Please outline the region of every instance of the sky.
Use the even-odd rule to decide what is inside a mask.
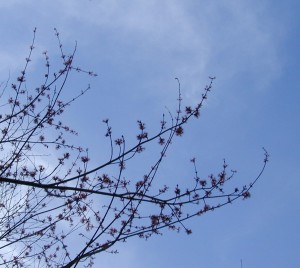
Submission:
[[[196,104],[200,98],[209,76],[215,76],[213,91],[203,109],[200,120],[194,121],[185,129],[185,136],[174,140],[165,163],[161,170],[161,175],[176,180],[193,176],[193,169],[188,160],[196,156],[200,175],[204,176],[220,170],[224,158],[237,173],[235,180],[238,185],[246,184],[258,174],[263,163],[263,146],[270,153],[270,161],[262,177],[252,191],[252,198],[190,220],[187,224],[193,231],[192,235],[169,232],[146,241],[135,238],[117,246],[119,254],[105,254],[97,256],[94,267],[126,268],[171,267],[240,268],[242,259],[243,268],[277,267],[300,267],[300,130],[299,51],[300,35],[299,0],[254,0],[250,1],[228,0],[207,1],[203,0],[89,0],[11,0],[0,2],[0,83],[18,75],[24,64],[32,38],[32,31],[37,26],[36,49],[30,69],[32,76],[31,84],[38,82],[42,64],[42,51],[47,50],[54,65],[59,53],[53,27],[59,30],[64,50],[72,51],[77,41],[75,61],[81,68],[93,71],[99,75],[94,78],[81,75],[71,76],[66,91],[72,93],[80,90],[90,84],[92,88],[66,114],[67,121],[80,133],[78,138],[82,146],[89,147],[94,161],[101,161],[107,144],[104,138],[105,129],[100,120],[109,117],[115,133],[123,134],[129,139],[136,136],[136,120],[141,119],[147,123],[150,131],[158,127],[163,113],[176,108],[177,88],[176,76],[180,79],[183,99],[185,104]]]

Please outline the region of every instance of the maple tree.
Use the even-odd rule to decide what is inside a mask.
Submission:
[[[58,31],[55,31],[61,53],[61,67],[53,74],[48,53],[44,52],[46,66],[43,83],[35,88],[25,86],[30,74],[28,70],[34,48],[36,30],[33,39],[24,69],[14,83],[1,84],[0,139],[0,264],[9,267],[29,267],[33,264],[42,267],[74,267],[83,262],[87,267],[92,266],[95,256],[102,252],[115,252],[115,244],[136,236],[146,239],[167,229],[178,231],[182,228],[188,235],[192,232],[185,224],[186,220],[232,203],[239,199],[250,198],[250,190],[264,171],[268,158],[266,150],[262,168],[257,177],[246,186],[238,187],[227,186],[227,182],[234,177],[235,172],[229,170],[225,160],[220,172],[205,179],[198,176],[196,158],[190,159],[194,169],[194,178],[186,185],[160,185],[154,181],[174,137],[184,135],[184,127],[193,119],[200,118],[200,111],[212,88],[214,78],[210,77],[210,83],[205,87],[201,98],[195,107],[183,106],[180,85],[178,78],[178,107],[176,112],[163,117],[159,125],[159,132],[152,134],[148,133],[144,122],[138,120],[137,125],[136,143],[131,147],[127,145],[125,137],[114,138],[111,125],[108,119],[103,120],[107,130],[105,135],[109,141],[110,147],[109,157],[107,161],[92,167],[88,151],[67,141],[69,136],[78,134],[70,126],[63,123],[62,119],[65,110],[89,89],[88,87],[70,99],[61,96],[70,73],[75,71],[92,76],[97,75],[73,66],[76,49],[69,55],[64,54]],[[158,157],[144,175],[136,179],[124,175],[126,164],[143,153],[148,145],[158,146],[160,150]],[[76,243],[82,248],[69,248],[74,239],[79,239],[83,243]]]

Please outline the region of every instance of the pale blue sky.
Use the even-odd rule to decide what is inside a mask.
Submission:
[[[241,185],[253,179],[262,165],[263,155],[262,147],[266,147],[271,156],[269,164],[262,178],[253,190],[251,199],[192,220],[188,225],[193,231],[192,236],[167,232],[161,237],[154,237],[148,242],[138,239],[133,239],[118,246],[119,255],[98,255],[95,267],[125,268],[172,267],[239,268],[243,258],[243,268],[263,268],[300,267],[300,141],[299,45],[300,41],[299,0],[254,0],[250,1],[228,0],[211,1],[197,0],[123,0],[38,0],[12,0],[0,2],[0,65],[1,82],[6,80],[9,74],[13,77],[21,70],[31,41],[33,28],[37,27],[36,51],[31,69],[33,86],[38,81],[42,62],[41,52],[47,49],[51,58],[55,59],[59,54],[53,28],[58,28],[65,49],[72,51],[76,40],[78,47],[75,61],[83,68],[95,71],[99,76],[93,79],[82,75],[71,77],[67,89],[70,94],[80,90],[90,83],[92,88],[66,115],[70,125],[80,132],[79,140],[83,147],[90,147],[94,161],[103,157],[106,140],[102,138],[105,130],[101,123],[101,119],[109,117],[116,133],[123,134],[129,139],[135,136],[136,120],[141,119],[148,123],[150,131],[156,129],[166,106],[172,110],[176,104],[177,84],[174,77],[180,78],[185,103],[195,104],[201,95],[201,90],[208,82],[208,76],[216,76],[213,92],[204,108],[200,121],[194,121],[181,139],[174,141],[160,175],[179,181],[194,175],[188,160],[194,156],[198,159],[200,175],[205,176],[220,169],[225,157],[231,167],[238,170],[236,182]]]

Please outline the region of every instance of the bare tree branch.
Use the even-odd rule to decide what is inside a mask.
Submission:
[[[214,77],[209,77],[209,83],[204,89],[198,104],[194,107],[183,105],[180,82],[177,77],[178,87],[177,112],[169,112],[169,124],[164,114],[157,133],[149,134],[145,123],[139,120],[135,144],[129,147],[124,136],[115,139],[108,119],[103,120],[110,148],[109,159],[105,162],[92,166],[88,151],[67,141],[77,132],[61,121],[65,110],[89,90],[89,86],[69,99],[64,99],[62,93],[67,85],[70,72],[75,71],[92,76],[97,76],[93,72],[74,67],[73,63],[76,52],[76,46],[70,55],[65,55],[58,31],[55,30],[61,57],[61,69],[52,71],[48,54],[44,52],[46,69],[43,83],[34,89],[27,87],[26,82],[31,77],[27,70],[34,50],[36,30],[35,30],[26,62],[21,74],[9,89],[8,82],[1,84],[0,116],[0,265],[7,267],[29,267],[33,264],[42,267],[75,267],[82,262],[88,267],[92,266],[94,257],[102,252],[115,252],[115,245],[136,236],[147,240],[153,235],[162,233],[166,229],[178,231],[182,229],[189,235],[192,231],[185,225],[187,220],[230,204],[239,199],[246,199],[250,197],[250,190],[261,176],[266,166],[269,157],[266,149],[262,167],[257,177],[242,187],[234,187],[227,183],[234,178],[235,171],[230,171],[225,160],[219,173],[203,178],[199,178],[195,157],[191,161],[195,176],[185,185],[159,185],[155,180],[168,150],[174,138],[182,136],[190,121],[200,117],[200,111],[212,88]],[[157,157],[143,175],[136,179],[128,177],[126,167],[151,145],[160,147]],[[73,240],[80,240],[77,247],[70,250]],[[108,167],[111,173],[107,174]]]

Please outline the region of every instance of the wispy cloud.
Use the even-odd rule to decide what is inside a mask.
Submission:
[[[266,87],[280,72],[280,61],[277,43],[280,35],[276,34],[279,27],[278,23],[268,13],[268,7],[257,1],[249,3],[237,1],[220,1],[212,3],[183,3],[179,1],[160,1],[155,0],[151,1],[101,1],[94,3],[74,4],[70,1],[64,1],[65,16],[73,20],[77,20],[82,24],[86,24],[91,30],[90,35],[104,32],[109,35],[114,36],[124,44],[129,44],[140,53],[134,52],[131,56],[151,58],[156,57],[163,59],[162,65],[169,69],[170,73],[184,77],[187,82],[187,87],[192,91],[198,91],[202,78],[214,73],[224,79],[233,79],[237,76],[242,75],[255,82],[255,86]]]
[[[273,35],[277,28],[276,22],[268,17],[267,7],[257,1],[249,3],[237,1],[221,1],[210,3],[199,2],[163,1],[156,0],[148,1],[129,1],[106,0],[102,1],[59,1],[48,3],[42,1],[38,4],[34,1],[27,1],[25,11],[17,6],[18,0],[11,4],[0,4],[7,9],[13,11],[16,15],[27,11],[28,16],[37,18],[21,22],[25,24],[37,24],[43,30],[49,30],[56,26],[62,33],[65,40],[74,42],[79,37],[79,43],[89,47],[89,51],[98,54],[101,41],[102,32],[118,41],[118,47],[129,45],[132,51],[130,57],[148,59],[157,58],[156,62],[163,71],[184,78],[188,92],[188,96],[192,98],[203,84],[203,78],[215,74],[224,80],[232,79],[241,74],[255,81],[256,85],[266,86],[280,71],[280,66],[278,52],[276,45],[278,35]],[[9,51],[3,58],[4,62],[16,62],[13,51]],[[85,31],[85,40],[80,39],[81,31]],[[16,27],[12,24],[12,31]],[[49,41],[48,37],[43,41]],[[130,55],[122,55],[126,58]]]

